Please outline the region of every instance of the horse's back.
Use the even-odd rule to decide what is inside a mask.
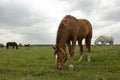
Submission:
[[[114,38],[111,36],[102,35],[98,37],[97,40],[104,42],[109,43],[114,41]]]
[[[92,38],[92,28],[91,24],[88,20],[84,19],[78,19],[72,16],[68,15],[64,17],[61,22],[58,29],[57,37],[57,41],[59,41],[60,36],[62,35],[63,38],[63,35],[66,39],[68,37],[68,39],[76,39],[76,37],[79,41],[80,40],[87,37],[90,39]],[[66,35],[67,37],[65,37]],[[61,34],[62,33],[64,34]]]
[[[88,36],[92,37],[92,26],[90,22],[86,19],[78,19],[79,25],[80,30],[79,28],[80,35],[81,33],[85,36],[84,37]]]
[[[16,45],[18,44],[15,42],[7,42],[6,45],[11,45],[9,46]]]
[[[110,35],[111,40],[113,40],[115,39],[111,36]]]

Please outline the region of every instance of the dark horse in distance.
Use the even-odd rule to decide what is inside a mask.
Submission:
[[[15,46],[17,50],[18,48],[18,46],[16,42],[7,42],[6,44],[6,48],[9,49],[9,46],[12,46],[14,50]]]
[[[83,57],[83,53],[82,55],[83,51],[82,40],[85,39],[86,48],[88,49],[88,56],[87,58],[89,62],[90,60],[90,54],[91,48],[90,50],[92,35],[92,26],[90,22],[88,20],[84,19],[78,19],[73,16],[69,15],[66,15],[62,20],[59,25],[57,33],[56,41],[56,45],[57,46],[53,47],[55,52],[54,53],[56,57],[56,68],[58,69],[62,69],[63,65],[67,59],[66,46],[67,43],[69,51],[70,56],[70,60],[69,69],[72,70],[73,70],[74,54],[76,43],[77,40],[79,45],[80,49],[80,53],[81,51],[79,61],[81,61]]]

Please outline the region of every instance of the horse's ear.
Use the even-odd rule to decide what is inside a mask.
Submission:
[[[54,46],[51,47],[55,50],[53,51],[57,51],[56,50],[56,47]],[[54,56],[55,55],[57,54],[54,52]]]

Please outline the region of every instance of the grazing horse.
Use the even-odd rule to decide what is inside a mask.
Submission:
[[[25,44],[24,47],[30,47],[30,44]]]
[[[15,46],[17,50],[18,48],[18,46],[16,42],[7,42],[6,44],[6,48],[9,49],[9,46],[12,46],[14,50],[14,48]]]
[[[106,45],[104,44],[109,43],[112,49],[112,46],[114,42],[114,40],[112,36],[108,36],[102,35],[100,36],[95,40],[94,45],[95,46],[99,43],[97,42],[101,42],[102,45]]]
[[[69,49],[70,59],[69,69],[72,70],[73,70],[73,62],[74,52],[76,44],[76,42],[77,40],[80,48],[80,52],[81,50],[79,61],[81,61],[83,57],[83,48],[82,41],[85,37],[86,49],[87,47],[89,54],[91,50],[90,48],[92,35],[92,28],[91,24],[88,20],[84,19],[77,19],[73,16],[69,15],[66,15],[62,20],[59,25],[57,33],[56,41],[56,45],[57,46],[53,47],[55,52],[54,53],[55,57],[56,55],[56,68],[58,69],[62,69],[63,65],[67,59],[66,46],[67,43]],[[90,61],[90,55],[88,55],[88,61]]]

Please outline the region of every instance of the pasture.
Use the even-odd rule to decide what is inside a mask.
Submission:
[[[87,51],[84,50],[83,55],[84,53],[83,61],[79,63],[78,61],[79,57],[79,50],[78,45],[76,48],[74,58],[74,70],[70,71],[68,68],[69,61],[69,56],[68,54],[68,59],[64,66],[63,70],[57,70],[55,67],[55,59],[53,53],[54,52],[51,46],[40,46],[38,47],[32,47],[26,48],[28,47],[22,47],[17,50],[16,49],[12,49],[0,48],[0,80],[120,80],[120,46],[114,46],[112,50],[108,49],[107,50],[105,46],[98,46],[94,48],[93,46],[91,49],[91,62],[88,62],[86,58],[87,56]]]

